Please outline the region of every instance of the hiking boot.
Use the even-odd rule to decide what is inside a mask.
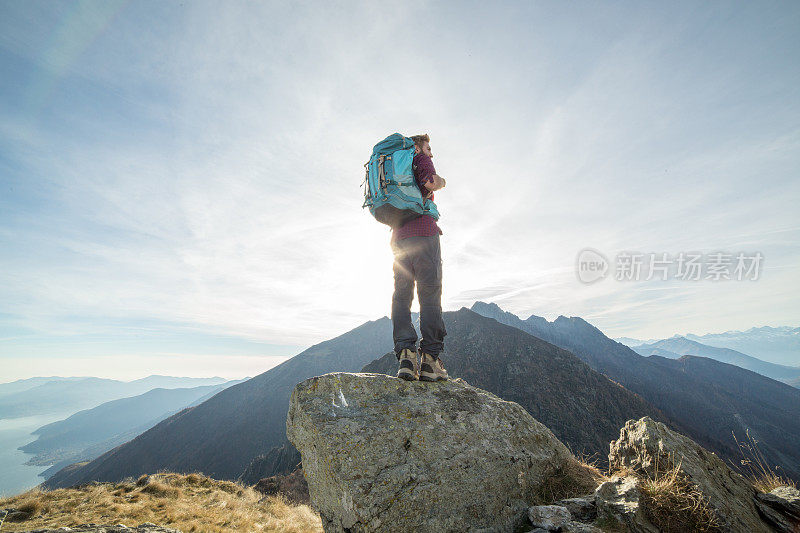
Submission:
[[[406,348],[401,350],[399,358],[399,368],[396,377],[409,381],[417,380],[419,377],[419,372],[417,360],[417,355],[416,351]]]
[[[449,378],[448,374],[442,363],[441,358],[433,356],[424,352],[421,352],[421,366],[419,374],[419,381],[439,381],[448,380]]]

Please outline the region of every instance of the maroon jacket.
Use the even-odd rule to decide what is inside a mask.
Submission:
[[[414,236],[431,236],[443,234],[436,221],[431,215],[423,215],[405,223],[402,227],[392,230],[391,242],[402,239]],[[412,167],[417,184],[424,197],[430,192],[430,198],[433,202],[433,192],[428,190],[423,183],[434,181],[433,177],[435,170],[432,159],[423,153],[418,153],[413,159]]]

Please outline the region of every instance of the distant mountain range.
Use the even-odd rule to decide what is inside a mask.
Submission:
[[[613,339],[614,340],[621,343],[627,345],[625,346],[633,347],[644,344],[658,341],[660,339],[656,339],[642,340],[638,339],[629,337],[618,337]]]
[[[594,369],[644,398],[686,429],[685,433],[699,443],[732,463],[738,463],[742,456],[731,435],[743,436],[746,430],[759,439],[759,445],[770,464],[781,466],[790,477],[800,480],[800,425],[800,390],[735,366],[704,358],[685,356],[679,361],[690,362],[680,365],[661,357],[643,357],[626,346],[607,337],[598,329],[579,317],[560,316],[552,322],[534,315],[525,320],[504,311],[495,304],[477,302],[471,307],[474,311],[515,327],[572,352]],[[713,368],[713,372],[691,373],[698,368]],[[703,359],[702,365],[691,359]]]
[[[233,479],[275,474],[267,471],[273,465],[286,463],[287,450],[270,448],[285,444],[285,425],[289,396],[296,383],[310,377],[334,371],[356,372],[392,347],[391,322],[385,318],[363,325],[341,336],[313,347],[257,377],[223,391],[204,403],[170,417],[135,439],[109,452],[80,468],[57,474],[46,482],[46,486],[55,488],[93,480],[113,480],[162,469],[181,471],[199,470],[216,478]],[[620,426],[627,420],[647,415],[668,422],[666,416],[641,398],[603,377],[570,353],[525,333],[464,309],[443,314],[448,333],[446,361],[452,373],[488,390],[502,393],[505,399],[517,401],[571,445],[576,452],[586,452],[604,460],[610,440],[618,436]],[[392,375],[396,372],[396,358],[390,353],[381,360]]]
[[[705,357],[737,366],[783,382],[789,383],[800,378],[800,367],[792,367],[766,362],[729,348],[721,348],[707,345],[682,337],[674,337],[633,347],[634,351],[644,356],[656,355],[677,360],[684,355],[690,355]]]
[[[70,378],[35,378],[0,384],[0,419],[5,419],[48,414],[71,414],[83,409],[94,407],[111,400],[139,395],[155,388],[181,388],[208,385],[216,385],[226,382],[224,378],[191,378],[154,375],[128,382],[92,377]]]
[[[683,338],[709,346],[735,350],[766,362],[793,367],[800,367],[800,327],[783,326],[779,327],[752,327],[745,331],[731,331],[701,335],[688,334],[684,335],[675,335],[669,339],[660,339],[640,340],[628,337],[620,337],[615,340],[631,347],[677,338]]]
[[[26,453],[36,455],[26,464],[35,465],[54,465],[42,474],[46,477],[66,466],[75,462],[91,460],[111,449],[130,440],[149,429],[162,420],[184,408],[201,403],[220,391],[244,380],[226,382],[218,385],[171,389],[157,388],[140,395],[110,401],[93,408],[76,413],[63,420],[51,423],[37,429],[31,434],[38,435],[38,439],[19,448]]]
[[[49,382],[58,381],[73,381],[85,379],[87,377],[66,377],[52,376],[50,377],[35,377],[17,380],[12,382],[0,383],[0,397],[24,391]]]
[[[476,385],[501,391],[501,397],[520,403],[578,451],[607,451],[608,441],[617,436],[620,422],[647,412],[665,420],[728,461],[736,464],[741,457],[730,432],[742,437],[747,429],[756,437],[769,464],[781,464],[786,474],[800,480],[800,390],[729,364],[698,357],[683,357],[677,360],[643,356],[603,335],[601,331],[579,317],[558,317],[553,323],[535,315],[524,321],[493,304],[477,303],[472,308],[443,314],[448,334],[442,356],[449,371]],[[285,444],[285,423],[289,396],[296,382],[332,371],[358,372],[362,367],[392,374],[397,370],[390,353],[372,364],[377,357],[391,351],[391,321],[385,317],[314,346],[269,371],[222,391],[199,405],[180,411],[128,442],[83,465],[72,465],[56,474],[43,485],[52,488],[93,481],[111,481],[164,469],[182,472],[199,471],[219,479],[237,479],[250,465],[249,473],[259,472],[290,454],[272,450]]]
[[[218,479],[236,480],[257,456],[266,454],[273,448],[286,442],[285,425],[290,393],[298,381],[333,371],[357,372],[368,362],[392,348],[392,326],[390,320],[385,317],[364,324],[336,338],[317,344],[262,374],[224,390],[199,405],[180,411],[128,442],[109,451],[83,466],[64,468],[42,484],[47,487],[63,487],[92,480],[117,480],[165,469],[177,472],[199,471]]]

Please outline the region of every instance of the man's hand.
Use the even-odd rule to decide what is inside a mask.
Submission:
[[[444,187],[446,183],[445,179],[435,174],[431,177],[433,177],[433,182],[427,180],[424,184],[427,189],[432,192],[440,189]]]

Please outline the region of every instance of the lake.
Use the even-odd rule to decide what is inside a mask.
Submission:
[[[22,452],[17,448],[35,440],[37,436],[29,434],[43,425],[66,418],[69,414],[61,414],[59,415],[35,416],[13,419],[0,420],[0,497],[6,497],[18,494],[36,486],[45,479],[37,475],[45,470],[49,466],[27,466],[23,464],[33,456]]]

